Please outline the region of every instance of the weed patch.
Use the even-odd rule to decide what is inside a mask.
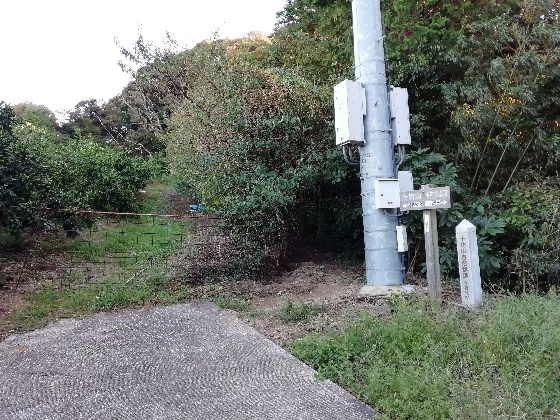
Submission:
[[[321,306],[315,303],[299,301],[288,299],[280,310],[279,315],[280,319],[286,322],[296,322],[305,321],[309,319],[322,310]]]
[[[156,213],[161,211],[168,206],[167,195],[171,187],[170,186],[173,182],[173,180],[166,178],[161,180],[152,180],[149,184],[145,191],[139,193],[141,200],[139,207],[139,210],[144,213]]]
[[[288,344],[293,354],[317,370],[321,376],[333,380],[378,410],[382,419],[416,419],[439,418],[467,419],[480,418],[557,418],[560,408],[560,297],[552,293],[545,297],[534,295],[498,298],[476,313],[451,308],[439,309],[422,300],[397,298],[391,301],[392,311],[389,316],[377,318],[364,314],[359,321],[341,333],[317,334]]]
[[[251,301],[250,297],[245,296],[226,295],[222,294],[215,297],[211,298],[211,301],[221,308],[226,309],[237,311],[243,311],[250,305]]]
[[[0,250],[7,251],[21,251],[25,246],[25,241],[22,235],[13,234],[7,231],[0,231]]]
[[[190,289],[185,285],[173,283],[169,281],[160,281],[163,275],[159,274],[146,280],[127,284],[119,283],[107,280],[100,284],[84,285],[80,287],[61,289],[51,286],[41,288],[27,294],[26,298],[28,305],[21,311],[12,316],[12,320],[19,329],[28,329],[43,326],[48,318],[63,318],[84,315],[90,313],[146,304],[170,304],[177,303],[189,297]]]

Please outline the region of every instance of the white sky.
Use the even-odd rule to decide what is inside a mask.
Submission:
[[[220,38],[236,38],[253,31],[271,33],[276,19],[275,13],[283,8],[286,0],[96,0],[92,1],[76,0],[0,0],[0,99],[12,105],[22,102],[30,102],[46,106],[59,115],[59,111],[72,109],[79,101],[92,98],[107,100],[121,92],[128,79],[118,66],[118,61],[121,57],[115,42],[116,37],[124,47],[130,47],[137,38],[140,29],[145,40],[160,44],[168,30],[180,45],[191,47],[197,42],[211,37],[213,32],[218,31]]]

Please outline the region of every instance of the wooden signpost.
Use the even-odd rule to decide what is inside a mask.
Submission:
[[[441,208],[451,208],[451,200],[450,187],[437,187],[431,184],[427,185],[422,185],[420,190],[408,191],[400,193],[400,211],[406,211],[423,210],[423,216],[426,256],[426,263],[429,297],[435,300],[441,300],[441,279],[439,259],[439,252],[436,209]]]

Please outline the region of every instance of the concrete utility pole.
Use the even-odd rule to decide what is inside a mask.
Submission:
[[[394,148],[391,129],[385,69],[380,0],[352,0],[355,64],[355,79],[364,86],[366,95],[366,113],[364,120],[365,145],[360,148],[360,169],[365,246],[366,278],[368,286],[403,285],[402,263],[397,247],[396,231],[397,221],[396,217],[392,217],[384,210],[375,208],[374,179],[394,178]]]

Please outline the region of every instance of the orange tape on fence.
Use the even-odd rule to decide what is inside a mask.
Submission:
[[[43,208],[39,208],[36,210],[43,211],[48,211],[68,213],[79,213],[83,214],[104,215],[127,216],[136,216],[159,217],[165,218],[186,219],[204,219],[221,220],[224,218],[221,217],[205,215],[189,215],[167,214],[156,214],[134,213],[128,213],[112,212],[89,210],[63,209]]]

